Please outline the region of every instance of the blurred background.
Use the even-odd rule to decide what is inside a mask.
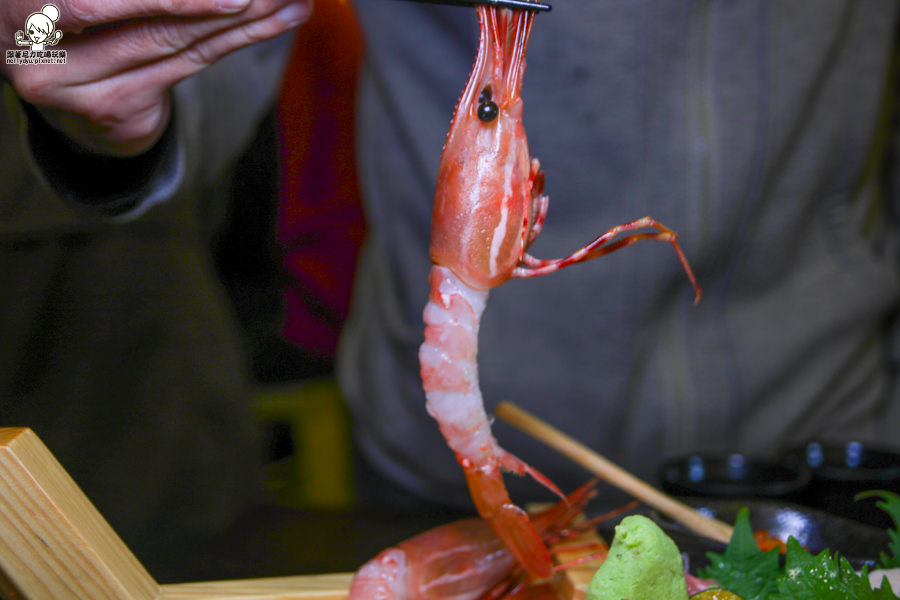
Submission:
[[[351,571],[386,546],[461,515],[448,509],[419,513],[371,511],[358,502],[350,417],[335,380],[335,351],[348,311],[357,259],[367,230],[360,199],[354,147],[356,85],[364,44],[352,6],[348,0],[316,0],[312,18],[296,31],[291,57],[276,105],[265,118],[249,148],[236,163],[222,187],[228,201],[227,218],[212,240],[215,266],[240,326],[240,340],[251,371],[251,403],[253,426],[259,438],[258,477],[248,494],[253,500],[225,530],[194,544],[160,546],[138,556],[161,583]],[[887,524],[878,509],[846,501],[857,492],[874,487],[900,488],[900,456],[861,446],[853,439],[795,448],[791,456],[763,461],[737,455],[692,455],[676,457],[661,466],[657,483],[673,494],[705,498],[711,496],[814,503],[883,528]]]
[[[266,118],[250,148],[237,164],[229,184],[230,214],[214,245],[217,267],[240,321],[255,383],[253,407],[262,440],[260,504],[228,533],[229,544],[213,546],[229,549],[207,576],[255,576],[347,570],[366,559],[345,534],[345,517],[355,506],[349,417],[334,378],[334,360],[338,337],[347,313],[356,261],[366,229],[359,197],[354,156],[354,96],[363,43],[351,4],[342,0],[317,0],[312,18],[296,31],[294,47],[276,107]],[[247,564],[246,557],[261,555],[272,557],[272,564]],[[278,540],[268,539],[278,529]],[[320,544],[330,537],[334,545]]]

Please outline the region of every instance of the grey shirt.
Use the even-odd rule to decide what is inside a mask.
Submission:
[[[662,458],[687,451],[732,450],[769,454],[820,434],[890,439],[898,407],[888,325],[900,292],[886,153],[893,119],[891,54],[895,47],[896,1],[690,2],[667,0],[653,4],[595,0],[556,2],[553,12],[537,16],[524,80],[525,123],[532,153],[545,167],[550,205],[545,227],[530,253],[543,258],[562,257],[614,225],[649,214],[675,230],[705,292],[699,306],[670,246],[644,242],[598,260],[537,279],[513,281],[492,291],[482,323],[478,363],[487,408],[511,399],[643,477],[652,479]],[[469,507],[462,473],[425,409],[417,358],[428,286],[428,235],[438,162],[455,103],[475,57],[477,27],[473,10],[356,0],[368,45],[361,91],[359,154],[371,233],[360,268],[352,314],[342,340],[339,377],[355,418],[356,438],[362,452],[387,478],[423,497]],[[500,443],[568,489],[587,478],[585,471],[501,424],[494,424]],[[538,493],[536,483],[514,480],[513,495]]]

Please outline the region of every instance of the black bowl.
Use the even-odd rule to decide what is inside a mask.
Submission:
[[[870,484],[885,482],[889,485],[900,481],[900,452],[883,446],[877,446],[856,440],[842,441],[831,441],[813,441],[794,451],[813,471],[815,476],[836,481],[864,482]]]
[[[875,505],[876,499],[853,500],[855,496],[861,492],[872,490],[885,490],[900,494],[900,452],[887,447],[869,444],[854,440],[820,440],[811,442],[790,452],[788,456],[807,465],[813,473],[813,479],[804,502],[814,507],[880,527],[890,527],[892,523],[888,516]]]
[[[800,501],[812,479],[812,473],[809,467],[800,460],[775,460],[756,458],[737,453],[721,455],[692,454],[665,461],[658,472],[662,488],[672,495],[735,498],[760,498]]]
[[[857,567],[866,564],[872,565],[888,547],[889,537],[885,530],[825,512],[786,502],[752,499],[735,499],[684,497],[680,499],[708,515],[730,524],[735,522],[738,511],[743,507],[748,508],[751,525],[754,530],[764,529],[775,537],[786,541],[790,537],[794,537],[814,555],[826,549],[846,557]],[[689,557],[692,571],[709,564],[705,553],[709,551],[721,552],[724,548],[723,544],[697,536],[669,518],[651,510],[648,515],[659,523]]]

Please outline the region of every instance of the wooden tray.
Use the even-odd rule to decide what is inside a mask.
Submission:
[[[342,600],[346,598],[352,573],[159,585],[152,577],[88,499],[34,432],[26,428],[0,428],[0,597],[33,600],[217,600]],[[586,564],[567,571],[575,599],[581,597],[596,565]],[[574,558],[570,553],[563,560]]]

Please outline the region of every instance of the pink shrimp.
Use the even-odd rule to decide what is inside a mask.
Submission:
[[[434,418],[463,470],[476,508],[519,563],[534,577],[548,577],[552,571],[551,556],[527,514],[511,501],[500,470],[528,474],[558,493],[552,483],[519,459],[504,451],[493,437],[479,387],[476,358],[478,327],[490,289],[514,277],[534,277],[606,254],[643,239],[671,242],[699,298],[700,291],[674,232],[649,217],[614,227],[571,255],[561,259],[542,260],[525,253],[543,226],[549,199],[543,192],[544,177],[537,159],[531,159],[522,120],[523,104],[520,94],[527,47],[534,18],[533,11],[517,11],[479,6],[480,41],[475,65],[458,104],[441,159],[432,221],[431,248],[430,299],[424,311],[425,341],[420,349],[420,363],[428,413]],[[638,232],[647,227],[657,231]]]
[[[443,525],[419,534],[381,552],[358,570],[352,581],[348,600],[435,600],[518,599],[526,597],[528,577],[523,576],[515,560],[483,519],[474,517]],[[580,514],[593,494],[594,481],[575,490],[567,499],[533,516],[533,523],[545,540],[555,540],[578,534],[578,528],[571,525],[573,518]],[[534,589],[548,595],[559,586],[559,578],[554,578]],[[603,556],[608,549],[604,544],[594,554]]]

